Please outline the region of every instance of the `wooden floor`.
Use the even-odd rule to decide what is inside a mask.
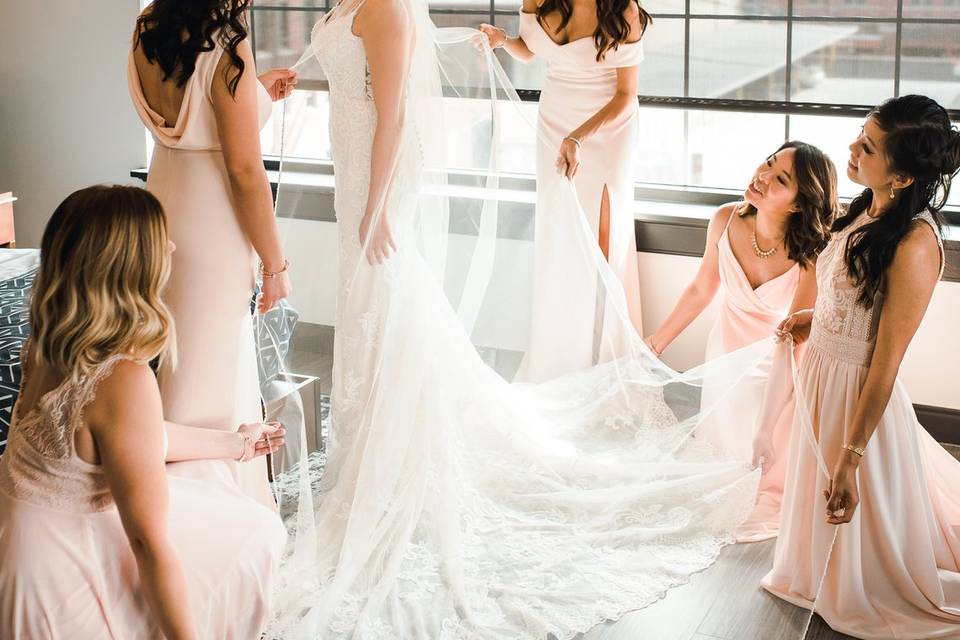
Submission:
[[[758,586],[772,564],[775,540],[758,543],[732,545],[723,550],[717,562],[706,570],[693,576],[688,584],[670,590],[662,600],[642,610],[628,614],[616,622],[604,624],[581,636],[578,640],[842,640],[850,637],[831,630],[820,618],[770,595]],[[333,334],[332,328],[310,327],[305,331],[301,328],[291,347],[289,366],[292,371],[317,376],[320,393],[330,393]],[[960,447],[948,446],[949,450],[960,459]]]

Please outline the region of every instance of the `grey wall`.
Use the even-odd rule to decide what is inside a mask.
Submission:
[[[56,205],[73,190],[99,182],[134,183],[127,175],[131,168],[145,165],[145,133],[130,102],[126,85],[126,64],[132,30],[139,8],[139,0],[0,0],[0,192],[11,191],[20,199],[14,205],[18,246],[38,246],[43,228]]]

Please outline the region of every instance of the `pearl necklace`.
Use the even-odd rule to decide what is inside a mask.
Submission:
[[[758,258],[765,259],[769,258],[777,252],[778,248],[776,245],[772,248],[768,250],[762,250],[759,246],[757,240],[756,231],[752,232],[751,240],[753,251]]]

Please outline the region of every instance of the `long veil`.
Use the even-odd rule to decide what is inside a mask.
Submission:
[[[290,533],[268,638],[566,638],[651,603],[713,562],[753,505],[759,473],[742,454],[695,436],[703,421],[736,414],[743,421],[755,420],[759,407],[737,405],[737,386],[772,350],[771,338],[681,374],[655,359],[632,327],[621,285],[607,264],[580,208],[572,183],[557,176],[537,184],[546,201],[536,210],[519,174],[535,166],[528,150],[537,128],[483,37],[472,29],[436,29],[423,0],[409,0],[416,36],[406,93],[405,127],[389,193],[374,209],[373,226],[386,215],[398,249],[384,264],[370,265],[358,231],[369,184],[371,139],[376,120],[359,38],[348,32],[363,0],[345,0],[320,21],[298,66],[300,86],[285,104],[275,132],[283,152],[276,203],[295,291],[289,300],[258,320],[261,380],[267,412],[286,421],[290,444],[274,461],[276,496]],[[534,215],[546,215],[571,250],[563,278],[580,280],[593,295],[569,303],[595,308],[595,365],[563,372],[540,384],[513,382],[529,348],[533,275]]]

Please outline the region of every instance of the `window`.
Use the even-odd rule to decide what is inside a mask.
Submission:
[[[645,38],[646,59],[640,69],[641,139],[637,170],[637,182],[655,189],[660,186],[739,191],[758,162],[785,139],[802,139],[826,150],[840,169],[840,192],[848,197],[858,190],[844,175],[848,145],[868,109],[889,96],[923,92],[938,100],[960,120],[960,0],[645,0],[644,6],[655,18]],[[293,64],[306,45],[312,25],[331,7],[329,0],[268,0],[253,5],[251,16],[256,54],[261,68]],[[437,26],[473,26],[486,21],[517,33],[519,0],[438,0],[430,5]],[[517,89],[526,89],[525,98],[536,101],[544,71],[540,64],[521,65],[501,51],[499,56]],[[518,169],[533,173],[533,142],[517,141]],[[952,194],[951,203],[960,206],[960,187]],[[325,144],[325,132],[318,132],[318,144]],[[314,108],[325,109],[322,96]],[[276,138],[275,132],[266,133],[267,142]]]

